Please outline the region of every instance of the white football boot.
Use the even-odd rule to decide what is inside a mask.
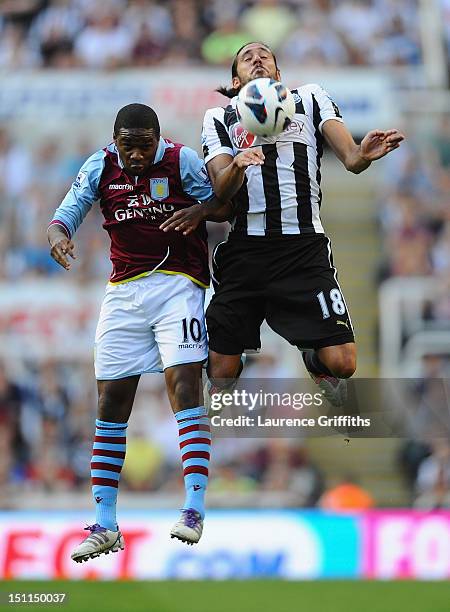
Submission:
[[[171,538],[176,538],[189,545],[192,545],[200,540],[203,529],[203,520],[199,512],[193,509],[182,509],[180,517],[171,530],[170,534]]]
[[[124,540],[120,531],[112,531],[100,526],[99,523],[91,526],[88,526],[84,529],[91,531],[88,537],[75,548],[71,555],[72,560],[79,563],[86,561],[90,558],[95,558],[102,554],[109,554],[109,552],[116,552],[124,549]]]

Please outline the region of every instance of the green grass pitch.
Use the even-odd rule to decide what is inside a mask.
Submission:
[[[359,582],[339,581],[293,582],[264,580],[266,581],[182,582],[80,582],[52,581],[47,582],[5,581],[0,584],[0,610],[25,610],[42,609],[66,612],[81,612],[90,610],[97,612],[257,612],[450,612],[450,582]],[[67,592],[67,600],[62,604],[7,604],[7,593],[46,593]]]

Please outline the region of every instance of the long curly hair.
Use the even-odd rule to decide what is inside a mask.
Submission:
[[[238,76],[237,71],[238,56],[244,48],[251,44],[260,44],[269,50],[273,57],[277,70],[278,70],[277,60],[275,55],[272,49],[266,44],[262,42],[258,41],[250,41],[240,47],[236,53],[232,64],[231,71],[232,78],[236,77]],[[229,98],[232,98],[239,94],[239,89],[225,86],[221,86],[214,90],[220,93]]]

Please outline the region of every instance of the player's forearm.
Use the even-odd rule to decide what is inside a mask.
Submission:
[[[234,159],[229,165],[221,170],[215,175],[213,183],[214,183],[214,190],[218,198],[223,201],[229,201],[240,189],[244,181],[246,167],[239,167]]]
[[[205,221],[222,222],[227,221],[231,219],[233,215],[233,210],[231,202],[228,201],[224,202],[218,198],[214,198],[209,201],[202,204],[201,207],[203,218]]]
[[[365,170],[371,165],[371,161],[367,160],[361,153],[361,148],[359,145],[355,145],[351,152],[348,153],[344,160],[344,164],[347,170],[355,174],[359,174]]]
[[[343,164],[347,170],[353,173],[358,174],[368,168],[371,162],[363,155],[361,145],[356,144],[351,133],[342,122],[331,120],[325,122],[323,126],[323,134],[327,142],[338,158]]]

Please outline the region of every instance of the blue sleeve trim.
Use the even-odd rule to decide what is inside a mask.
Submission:
[[[104,168],[105,158],[105,151],[101,150],[94,154],[84,163],[70,189],[57,209],[53,217],[52,222],[57,221],[61,222],[69,231],[72,237],[91,208],[93,203],[99,199],[98,185]]]
[[[186,194],[199,201],[206,201],[212,198],[214,194],[207,170],[203,161],[194,150],[185,146],[180,149],[180,172],[183,189]]]

